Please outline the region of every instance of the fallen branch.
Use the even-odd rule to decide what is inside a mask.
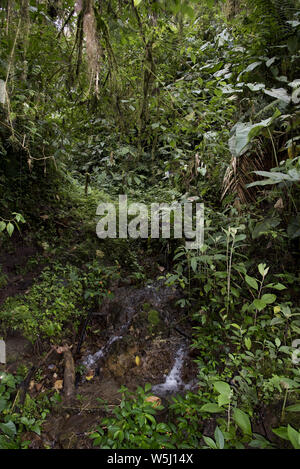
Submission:
[[[75,367],[73,357],[71,352],[69,348],[66,346],[64,350],[64,367],[65,365],[64,374],[64,393],[65,401],[69,402],[74,395],[75,389]]]

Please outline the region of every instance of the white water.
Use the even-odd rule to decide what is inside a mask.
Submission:
[[[166,377],[165,382],[152,387],[152,391],[159,394],[164,394],[177,392],[184,384],[181,377],[182,368],[183,368],[185,352],[185,348],[183,346],[178,349],[175,359],[175,362],[170,372]]]
[[[109,340],[100,350],[93,354],[88,355],[84,360],[82,363],[83,363],[83,365],[90,369],[92,369],[95,365],[99,359],[104,357],[108,351],[111,345],[116,341],[122,339],[123,336],[114,336],[109,339]]]
[[[123,337],[124,332],[126,332],[130,324],[131,320],[130,318],[120,329],[119,332],[120,335],[116,335],[110,338],[106,344],[99,350],[96,353],[88,355],[81,363],[89,369],[93,369],[97,363],[99,359],[105,357],[107,354],[112,344],[117,341],[122,339]]]

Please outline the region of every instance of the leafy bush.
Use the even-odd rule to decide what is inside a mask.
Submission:
[[[41,435],[41,427],[43,422],[50,411],[51,404],[56,401],[56,396],[49,397],[46,395],[39,396],[37,400],[32,398],[27,394],[21,409],[18,409],[18,398],[20,394],[20,384],[22,380],[22,375],[13,376],[11,373],[0,372],[0,449],[11,449],[28,448],[30,442],[21,437],[27,432],[33,432]]]
[[[49,267],[45,268],[41,275],[40,281],[33,286],[25,297],[8,298],[1,309],[0,317],[2,322],[2,328],[21,331],[25,337],[34,343],[37,339],[41,340],[45,338],[49,338],[53,341],[59,341],[62,336],[65,332],[63,328],[69,320],[76,326],[83,312],[81,303],[82,297],[82,284],[80,280],[78,269],[69,265],[63,267],[57,263],[52,269]]]
[[[175,448],[174,443],[174,433],[176,429],[173,424],[158,423],[156,416],[157,412],[163,410],[163,405],[155,405],[147,400],[152,385],[146,385],[144,391],[140,386],[135,394],[131,392],[124,386],[119,390],[122,392],[122,400],[119,406],[116,406],[113,410],[114,417],[110,417],[103,419],[97,429],[90,436],[93,440],[93,445],[105,449],[148,449]]]

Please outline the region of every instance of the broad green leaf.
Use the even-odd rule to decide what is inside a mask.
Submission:
[[[299,387],[297,386],[299,386],[297,382],[291,379],[284,377],[280,377],[280,384],[283,389],[294,389]]]
[[[224,447],[224,441],[225,443],[224,437],[222,432],[219,428],[218,425],[215,430],[214,435],[217,446],[219,449],[223,449]]]
[[[241,156],[246,150],[247,146],[253,138],[259,135],[263,129],[269,127],[280,114],[281,114],[279,110],[276,110],[274,114],[271,118],[264,120],[256,124],[246,123],[240,123],[236,124],[232,130],[233,136],[230,138],[229,145],[231,153],[236,157]]]
[[[292,102],[295,104],[299,104],[300,102],[300,87],[296,89],[295,89],[292,94]]]
[[[266,62],[266,65],[268,68],[276,61],[277,57],[275,57],[277,56],[273,57]]]
[[[8,231],[9,236],[11,236],[14,230],[14,225],[10,222],[9,222],[6,227],[7,233]]]
[[[252,343],[250,338],[249,337],[245,337],[244,341],[247,349],[250,350],[251,350]]]
[[[32,426],[31,429],[34,432],[38,435],[41,435],[41,428],[39,424],[36,424]]]
[[[275,302],[277,297],[275,296],[277,295],[271,294],[264,294],[261,299],[261,300],[267,304],[271,304]]]
[[[145,386],[145,392],[147,392],[151,390],[152,386],[150,383],[146,383]]]
[[[259,264],[258,267],[258,269],[260,273],[262,276],[262,277],[266,276],[269,270],[269,267],[266,267],[266,264]]]
[[[289,441],[287,430],[287,428],[285,427],[278,427],[280,428],[272,429],[272,432],[279,437],[285,440]]]
[[[148,420],[149,420],[154,424],[156,424],[156,421],[154,417],[150,414],[146,413],[145,416]]]
[[[247,275],[246,274],[245,279],[246,281],[250,287],[256,289],[254,290],[258,290],[258,284],[256,279]]]
[[[256,92],[261,90],[265,88],[265,84],[261,83],[247,83],[246,85],[251,91]]]
[[[268,304],[261,299],[256,299],[253,301],[253,305],[258,311],[262,311],[266,306]]]
[[[291,412],[300,412],[300,403],[298,404],[291,405],[287,407],[286,408],[285,410]]]
[[[197,268],[197,258],[195,257],[194,256],[191,260],[191,267],[194,272],[196,272]]]
[[[300,170],[296,169],[292,169],[294,170],[290,170],[285,173],[277,171],[272,172],[262,171],[254,171],[254,173],[260,176],[268,178],[260,181],[256,181],[246,186],[248,188],[256,186],[272,185],[279,184],[285,181],[289,181],[291,183],[298,183],[300,179]]]
[[[238,325],[239,324],[233,323],[230,325],[234,327],[239,330],[242,328]]]
[[[280,291],[286,289],[287,287],[280,283],[276,284],[270,284],[266,286]]]
[[[215,389],[221,394],[223,394],[227,396],[229,396],[231,392],[231,389],[228,383],[222,381],[218,381],[213,384]]]
[[[283,324],[285,322],[283,318],[273,318],[270,323],[271,326],[273,326],[277,324]]]
[[[230,395],[223,394],[219,394],[218,399],[218,403],[219,407],[221,407],[225,405],[229,404],[230,400]]]
[[[210,403],[206,403],[208,404],[204,404],[200,409],[201,412],[218,413],[223,411],[224,410],[217,405],[218,404]]]
[[[287,432],[289,439],[295,449],[300,449],[300,432],[296,431],[291,425],[288,425]]]
[[[270,96],[280,100],[288,104],[289,104],[291,100],[291,96],[289,96],[285,88],[278,88],[276,89],[274,88],[270,90],[263,89],[264,93]]]
[[[208,446],[212,449],[218,449],[216,444],[213,439],[209,437],[203,436],[203,438],[204,440],[207,445]]]
[[[298,334],[300,334],[300,327],[297,327],[293,322],[291,325],[291,329]]]
[[[157,433],[158,432],[165,433],[170,432],[170,430],[169,426],[165,423],[159,423],[156,428]]]
[[[248,415],[240,409],[236,408],[234,411],[233,418],[236,424],[237,424],[244,434],[248,435],[252,435],[251,423]]]
[[[238,78],[238,82],[239,80],[239,79],[242,75],[242,74],[251,72],[252,71],[258,67],[258,66],[262,64],[262,62],[261,61],[257,61],[252,63],[245,69],[241,72]]]
[[[298,88],[300,87],[300,79],[296,79],[291,82],[287,84],[289,85],[289,86],[293,88],[293,89]]]
[[[6,423],[0,423],[0,430],[6,435],[10,437],[14,437],[16,434],[17,433],[15,423],[11,421],[10,421]]]

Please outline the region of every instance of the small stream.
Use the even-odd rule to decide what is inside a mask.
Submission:
[[[169,402],[172,396],[182,394],[197,387],[197,368],[190,354],[188,337],[192,335],[192,324],[188,323],[188,317],[182,309],[175,304],[181,294],[165,286],[163,281],[140,287],[126,286],[116,287],[113,297],[103,303],[98,315],[94,316],[89,324],[89,329],[92,333],[87,336],[80,362],[83,366],[83,372],[77,373],[76,392],[82,398],[74,403],[75,412],[66,419],[65,414],[51,416],[44,427],[48,444],[52,447],[72,448],[80,446],[85,439],[85,435],[98,424],[103,415],[102,402],[106,403],[111,408],[120,405],[120,387],[125,386],[130,392],[135,392],[138,386],[144,387],[148,383],[152,384],[151,394]],[[159,322],[154,324],[148,312],[157,310]],[[168,409],[168,404],[164,405]]]
[[[102,312],[106,313],[108,318],[112,317],[116,318],[116,310],[118,315],[116,322],[109,322],[109,330],[111,335],[105,344],[98,350],[83,357],[81,363],[89,370],[98,369],[100,362],[107,371],[108,361],[112,359],[118,361],[123,359],[129,351],[126,347],[126,341],[129,337],[136,345],[138,356],[144,350],[145,354],[140,366],[136,366],[133,355],[128,372],[132,373],[136,368],[137,378],[156,383],[152,388],[153,393],[161,397],[185,391],[193,387],[192,382],[186,383],[183,377],[188,355],[188,345],[186,339],[179,338],[176,332],[172,330],[172,335],[168,334],[164,336],[154,334],[149,343],[149,332],[147,335],[147,316],[141,321],[141,312],[145,303],[149,303],[153,309],[158,311],[165,328],[170,326],[170,322],[181,312],[177,307],[174,311],[174,299],[178,298],[177,292],[166,286],[161,282],[156,282],[141,288],[121,287],[114,292],[115,297],[102,306]],[[146,330],[137,339],[132,331],[141,327]],[[166,343],[161,352],[157,347],[157,342]],[[154,367],[147,365],[149,359],[154,360]],[[166,367],[168,363],[173,365],[166,374]],[[139,384],[134,375],[131,384]],[[118,354],[113,344],[121,342],[118,346]],[[130,379],[128,373],[125,372],[124,377]],[[110,373],[114,374],[114,368]]]
[[[186,349],[183,345],[178,350],[175,356],[175,362],[170,372],[166,377],[164,382],[159,384],[152,387],[152,391],[160,396],[163,396],[167,394],[174,393],[178,392],[184,385],[181,377],[182,373],[182,368],[183,368]]]
[[[104,346],[100,348],[97,352],[93,354],[89,354],[81,363],[89,369],[92,369],[96,367],[99,360],[106,357],[109,352],[112,345],[117,341],[122,339],[124,334],[127,330],[130,324],[131,320],[130,319],[127,323],[122,326],[119,332],[120,335],[113,335]]]
[[[88,368],[88,369],[92,369],[96,366],[98,361],[102,358],[104,358],[109,351],[110,348],[113,343],[123,338],[123,336],[114,336],[109,339],[109,340],[100,350],[93,354],[88,355],[83,361],[82,364]]]

